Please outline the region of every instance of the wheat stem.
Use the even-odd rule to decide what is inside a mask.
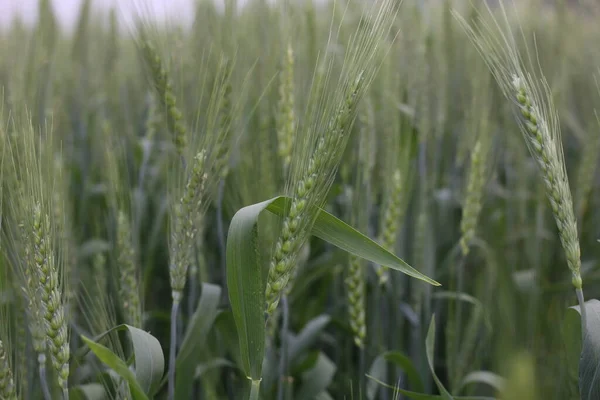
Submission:
[[[175,396],[175,382],[176,362],[177,340],[177,332],[179,308],[181,298],[181,294],[177,292],[172,293],[173,300],[171,312],[170,339],[168,379],[168,400],[174,400]]]

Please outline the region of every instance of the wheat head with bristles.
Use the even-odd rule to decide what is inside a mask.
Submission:
[[[291,199],[288,210],[284,216],[280,233],[270,260],[265,294],[267,315],[271,315],[277,307],[280,298],[297,266],[297,258],[300,250],[306,241],[317,214],[317,208],[322,206],[333,182],[356,116],[357,105],[372,81],[377,70],[380,50],[392,26],[396,13],[396,5],[390,1],[384,0],[371,5],[371,12],[367,11],[365,18],[370,20],[371,24],[360,28],[352,38],[346,53],[337,87],[333,92],[333,98],[321,95],[321,89],[329,86],[333,63],[326,61],[326,71],[321,82],[318,73],[315,85],[317,89],[316,98],[309,102],[306,126],[300,127],[297,136],[297,151],[293,153],[287,192]]]
[[[107,183],[107,201],[114,219],[115,229],[115,236],[114,245],[116,253],[116,260],[118,280],[117,284],[120,309],[121,309],[126,323],[139,328],[143,327],[143,294],[141,290],[141,275],[134,230],[135,213],[139,211],[131,206],[128,175],[120,170],[125,154],[124,146],[118,139],[115,132],[106,120],[103,126],[103,140],[106,145],[104,152],[104,177]],[[131,217],[126,213],[127,209],[131,209]]]
[[[288,42],[283,64],[279,92],[279,99],[277,121],[278,153],[282,160],[284,175],[290,166],[296,126],[295,106],[294,81],[294,54],[291,42]]]
[[[116,245],[118,269],[120,274],[119,285],[119,293],[122,307],[126,323],[135,327],[142,328],[142,310],[140,296],[140,290],[138,282],[140,281],[135,250],[132,245],[133,241],[130,220],[123,210],[118,210],[117,223]]]
[[[477,74],[474,79],[469,116],[470,121],[466,129],[465,135],[470,142],[475,141],[470,154],[466,190],[463,207],[463,212],[460,224],[461,236],[459,242],[463,258],[469,254],[471,242],[475,236],[479,218],[483,205],[483,197],[489,170],[492,136],[490,120],[492,104],[489,100],[489,75],[486,70],[486,75]]]
[[[391,179],[391,183],[388,187],[387,194],[387,200],[384,208],[380,238],[380,244],[387,250],[393,252],[396,246],[396,242],[402,210],[402,195],[404,189],[402,185],[402,173],[398,167],[393,172]],[[380,285],[384,285],[388,282],[389,274],[386,267],[379,266],[376,270]]]
[[[15,275],[21,279],[20,285],[29,306],[29,324],[39,362],[40,373],[43,377],[46,347],[50,355],[57,380],[65,398],[68,396],[69,362],[70,356],[67,300],[65,295],[68,282],[64,261],[64,250],[58,234],[59,223],[54,216],[54,192],[60,189],[57,182],[62,182],[61,169],[56,167],[55,158],[55,147],[52,140],[52,128],[48,127],[40,132],[35,130],[28,115],[19,120],[13,121],[14,131],[20,134],[9,138],[8,148],[10,168],[17,180],[12,182],[11,193],[8,200],[8,210],[10,221],[17,221],[18,231],[8,233],[8,238],[14,254],[22,255],[22,259],[14,262]],[[45,335],[44,344],[41,337],[42,329]]]
[[[560,240],[565,253],[568,266],[572,276],[572,283],[576,290],[579,301],[583,304],[580,252],[577,225],[564,159],[558,115],[553,104],[551,91],[544,77],[537,78],[532,75],[536,65],[529,55],[525,62],[518,52],[514,35],[508,23],[508,19],[504,5],[500,1],[500,7],[505,23],[504,27],[494,18],[492,10],[487,6],[492,22],[482,22],[472,27],[459,14],[453,13],[487,64],[505,96],[515,105],[517,122],[529,150],[540,170],[546,192],[559,233]]]
[[[142,39],[141,47],[144,58],[150,70],[150,75],[159,100],[164,110],[168,128],[172,135],[172,140],[178,154],[182,155],[188,141],[188,131],[184,122],[182,113],[177,104],[177,100],[172,86],[171,79],[160,55],[153,44],[149,39]]]
[[[168,398],[173,399],[175,395],[175,369],[178,315],[188,276],[189,267],[195,263],[195,251],[202,247],[200,235],[204,215],[210,203],[210,197],[216,184],[222,179],[227,178],[232,125],[239,110],[240,101],[232,105],[232,94],[231,75],[233,62],[228,60],[223,56],[220,61],[220,68],[213,86],[205,118],[204,135],[195,135],[188,148],[181,152],[181,160],[173,160],[171,172],[175,176],[169,189],[171,213],[169,232],[169,271],[172,301],[168,383]]]

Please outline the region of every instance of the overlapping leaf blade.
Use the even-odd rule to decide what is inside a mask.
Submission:
[[[600,301],[596,299],[592,299],[585,303],[586,317],[586,325],[580,337],[572,337],[569,339],[582,343],[581,350],[581,355],[579,361],[579,386],[581,399],[584,400],[600,399]],[[581,314],[580,306],[570,307]],[[578,328],[576,332],[581,332]]]
[[[125,324],[121,324],[110,329],[93,339],[97,342],[107,335],[113,332],[126,330],[129,334],[133,349],[135,364],[134,376],[143,392],[149,395],[153,395],[160,385],[162,377],[164,373],[164,357],[160,343],[154,336],[138,328]],[[93,348],[89,346],[92,351],[97,355]],[[107,364],[109,367],[113,368],[111,365]]]
[[[279,216],[284,216],[289,197],[280,196],[269,200],[242,208],[236,213],[231,221],[228,234],[226,254],[227,262],[227,280],[231,305],[238,332],[243,366],[248,378],[256,382],[260,381],[265,347],[264,292],[264,283],[262,277],[262,267],[257,244],[258,232],[258,218],[265,209]],[[440,285],[436,281],[422,274],[394,255],[383,248],[375,242],[320,208],[311,233],[341,249],[380,265],[386,266],[434,285]]]
[[[221,289],[219,286],[210,284],[203,284],[201,296],[197,307],[191,319],[178,354],[176,364],[176,387],[175,398],[191,398],[193,391],[192,391],[201,350],[206,341],[207,336],[217,316],[221,293]]]
[[[102,362],[114,371],[125,380],[129,384],[130,392],[133,400],[148,400],[148,397],[142,388],[133,371],[129,369],[126,363],[122,360],[108,348],[99,344],[88,338],[82,335],[82,339],[88,346],[91,350],[98,358]]]

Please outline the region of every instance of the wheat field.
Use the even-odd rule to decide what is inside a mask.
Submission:
[[[187,18],[194,23],[158,22],[139,0],[134,18],[124,21],[115,9],[105,15],[83,0],[73,29],[64,29],[50,0],[38,0],[36,22],[2,18],[0,36],[0,400],[186,399],[404,399],[483,400],[600,399],[600,230],[598,161],[600,156],[600,7],[592,1],[374,0],[228,1],[196,0]]]

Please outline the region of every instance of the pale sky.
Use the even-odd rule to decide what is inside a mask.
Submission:
[[[177,20],[187,24],[191,20],[194,0],[92,0],[93,9],[106,11],[116,7],[120,18],[124,21],[129,21],[133,15],[143,13],[162,20],[166,19]],[[19,15],[29,24],[35,23],[37,16],[37,8],[38,0],[0,0],[0,29],[5,29],[14,16]],[[73,27],[77,18],[82,0],[50,0],[57,16],[65,28]],[[100,14],[92,12],[92,16]]]

